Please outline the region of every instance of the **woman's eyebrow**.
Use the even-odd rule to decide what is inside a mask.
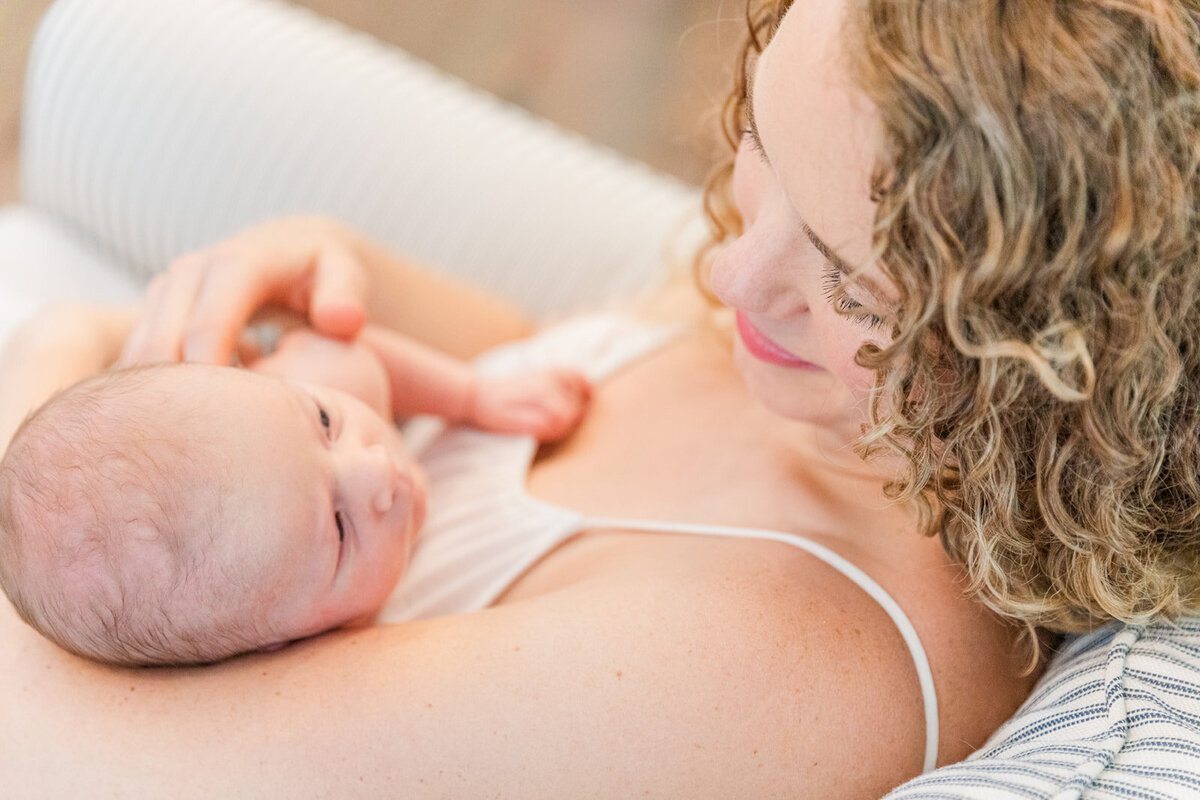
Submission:
[[[821,255],[827,259],[837,270],[843,274],[848,275],[853,271],[847,262],[839,256],[815,234],[809,226],[805,222],[801,221],[802,228],[806,236]]]
[[[754,75],[753,71],[747,80],[745,109],[749,134],[764,160],[770,165],[771,161],[763,146],[754,111],[753,99],[754,93]]]

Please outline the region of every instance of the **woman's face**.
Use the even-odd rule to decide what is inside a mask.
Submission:
[[[873,105],[849,83],[841,52],[843,0],[809,0],[794,4],[755,66],[750,88],[751,131],[744,136],[735,161],[732,195],[744,221],[744,233],[725,248],[714,264],[710,283],[717,296],[737,313],[735,360],[751,392],[776,413],[857,435],[874,375],[854,362],[856,352],[865,342],[882,342],[887,327],[879,318],[888,311],[888,286],[873,267],[847,291],[840,313],[832,292],[844,278],[842,269],[861,266],[867,261],[876,207],[869,197],[870,176],[880,132]]]

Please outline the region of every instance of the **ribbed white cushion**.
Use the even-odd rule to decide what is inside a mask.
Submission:
[[[946,800],[962,798],[985,800],[1022,800],[1035,797],[1059,800],[1180,800],[1200,797],[1200,619],[1185,619],[1178,625],[1163,623],[1146,626],[1110,625],[1066,644],[1021,710],[969,759],[918,778],[888,795],[886,800]]]
[[[545,316],[626,294],[662,276],[665,239],[698,205],[696,190],[644,168],[437,72],[419,61],[301,10],[266,0],[59,0],[49,11],[34,44],[24,109],[22,174],[24,201],[60,216],[145,277],[182,252],[213,241],[253,222],[285,213],[327,213],[346,220],[383,242],[507,296],[535,315]]]

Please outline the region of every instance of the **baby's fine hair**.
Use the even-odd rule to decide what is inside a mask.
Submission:
[[[207,662],[245,651],[262,641],[253,621],[233,596],[213,596],[212,581],[204,581],[204,544],[212,540],[220,503],[199,468],[203,444],[182,440],[178,424],[189,412],[186,403],[161,391],[159,381],[175,366],[161,365],[109,372],[70,387],[56,395],[21,424],[0,464],[0,584],[22,618],[49,639],[77,655],[111,664],[137,666]]]

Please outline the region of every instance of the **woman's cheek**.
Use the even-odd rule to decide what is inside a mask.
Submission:
[[[837,346],[839,354],[836,359],[836,372],[841,382],[847,386],[856,398],[867,398],[875,384],[875,374],[873,370],[860,366],[856,361],[858,350],[867,342],[864,338],[857,336],[849,336]],[[845,320],[840,321],[845,325]]]

